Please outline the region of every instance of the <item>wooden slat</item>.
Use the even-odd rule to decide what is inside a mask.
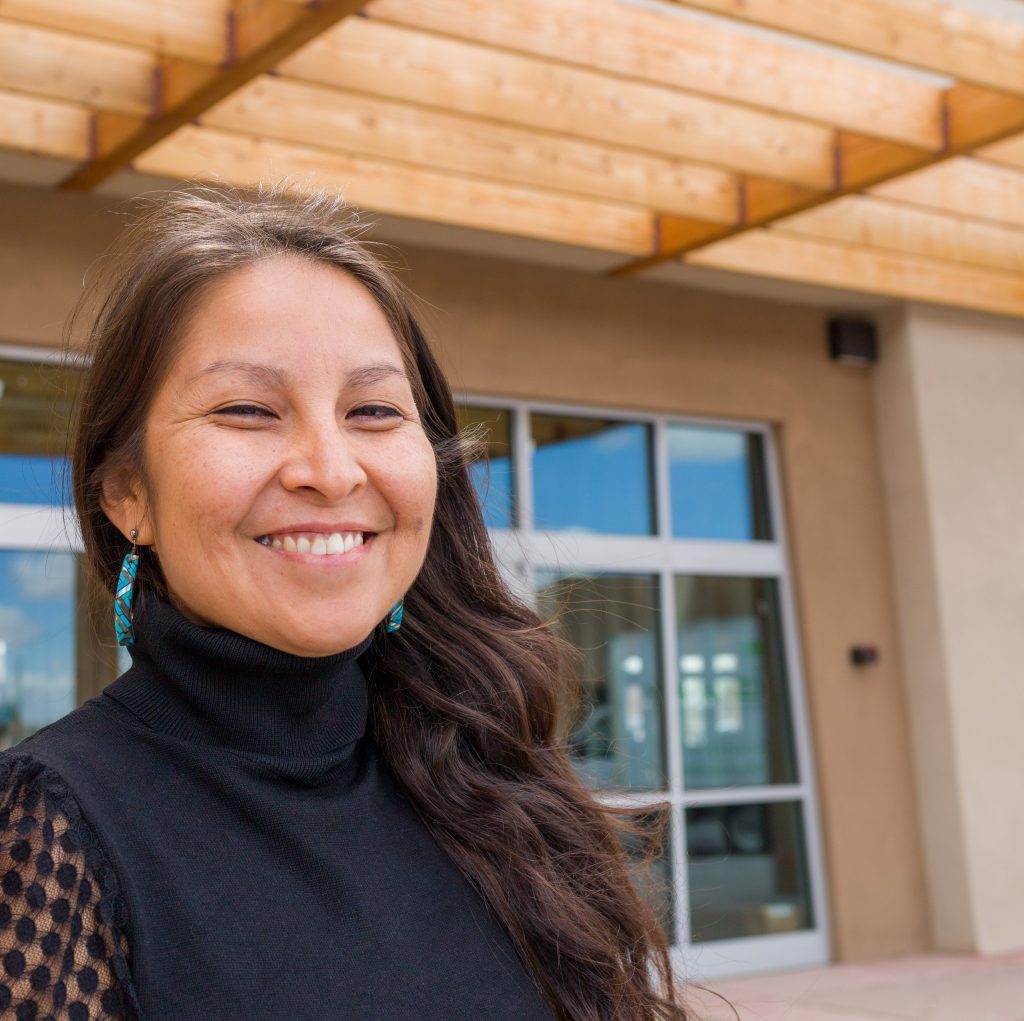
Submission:
[[[1024,95],[1024,23],[934,0],[671,0],[678,5],[731,18],[947,75],[958,80]]]
[[[793,234],[819,240],[837,241],[865,248],[877,248],[954,263],[1011,273],[1024,271],[1024,229],[1001,226],[867,196],[850,196],[811,211],[793,216],[775,224],[772,229],[789,235]]]
[[[1024,170],[1024,134],[1019,134],[1000,142],[978,149],[975,154],[977,158]]]
[[[226,57],[226,22],[231,0],[64,0],[1,0],[0,15],[5,20],[59,30],[85,37],[136,46],[171,57],[179,57],[217,65]]]
[[[351,205],[383,213],[636,255],[651,249],[654,227],[652,215],[633,207],[593,201],[412,168],[395,163],[363,159],[204,128],[188,126],[153,148],[135,163],[138,170],[159,175],[186,178],[215,176],[242,186],[288,178],[294,183],[340,191]]]
[[[1018,274],[992,272],[943,262],[784,235],[780,230],[760,230],[714,244],[688,256],[687,263],[774,279],[831,287],[907,300],[916,300],[1019,317],[1024,316],[1024,279]]]
[[[787,115],[801,117],[866,135],[935,150],[942,146],[940,90],[926,83],[869,64],[744,35],[729,28],[627,5],[615,0],[529,0],[482,4],[477,0],[375,0],[365,11],[370,17],[711,96]]]
[[[338,151],[350,155],[401,161],[411,165],[642,206],[684,216],[696,216],[713,223],[735,223],[739,207],[739,180],[734,174],[675,161],[547,135],[470,118],[440,113],[333,89],[269,77],[250,84],[204,116],[203,124]]]
[[[10,148],[29,153],[75,159],[83,159],[88,151],[90,114],[86,108],[71,104],[0,91],[0,148]]]
[[[1005,224],[1024,226],[1024,173],[968,157],[960,157],[871,189],[872,194],[899,201]]]
[[[51,98],[87,104],[97,109],[146,116],[151,109],[153,84],[153,56],[146,51],[118,44],[105,43],[71,34],[19,24],[0,21],[0,88]]]
[[[280,75],[523,127],[685,159],[816,188],[831,187],[833,132],[828,128],[662,87],[523,55],[361,18],[351,18],[312,42],[277,68]]]
[[[243,85],[272,68],[303,45],[364,5],[365,0],[323,0],[313,8],[291,7],[280,0],[237,0],[232,13],[228,65],[222,70],[214,71],[195,66],[193,62],[174,59],[163,62],[161,73],[172,88],[163,91],[154,116],[125,134],[118,126],[111,132],[99,113],[94,135],[100,142],[94,159],[62,183],[61,187],[68,190],[88,190],[128,165],[143,152],[184,125],[197,118]],[[112,140],[109,149],[102,144],[107,137]]]

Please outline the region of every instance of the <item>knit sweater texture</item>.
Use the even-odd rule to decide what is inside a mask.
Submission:
[[[500,925],[433,839],[386,766],[368,730],[368,692],[359,659],[371,640],[328,658],[295,657],[228,630],[196,626],[168,603],[150,596],[136,623],[131,669],[82,706],[0,755],[0,1017],[23,1021],[87,1021],[114,1016],[139,1021],[323,1021],[552,1021],[550,1013]]]

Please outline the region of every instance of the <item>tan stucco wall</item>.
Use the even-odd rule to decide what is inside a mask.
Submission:
[[[879,416],[887,442],[883,445],[909,691],[935,944],[944,949],[995,953],[1024,947],[1024,861],[1019,844],[1022,812],[1024,684],[1019,643],[1024,613],[1024,460],[1024,323],[925,307],[913,307],[886,322],[884,356],[877,375]]]
[[[825,357],[824,311],[732,296],[712,296],[661,283],[623,281],[479,256],[409,248],[407,278],[430,306],[426,316],[454,386],[461,391],[770,422],[777,430],[823,823],[834,951],[843,960],[925,949],[928,923],[888,551],[870,372],[834,365]],[[102,201],[0,189],[0,339],[56,343],[61,314],[74,298],[84,269],[116,228],[116,218],[100,214]],[[848,647],[855,642],[877,642],[883,653],[879,666],[860,673],[847,664]]]
[[[0,185],[0,343],[24,343],[59,347],[65,316],[80,293],[84,274],[120,229],[124,218],[110,212],[107,203],[83,195],[59,193]]]

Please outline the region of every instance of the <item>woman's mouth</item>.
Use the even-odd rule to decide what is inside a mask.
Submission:
[[[273,533],[258,537],[256,541],[265,546],[291,553],[308,554],[320,556],[341,556],[369,541],[377,533],[367,532],[306,532]]]

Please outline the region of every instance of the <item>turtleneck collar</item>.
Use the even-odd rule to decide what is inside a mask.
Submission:
[[[188,620],[174,606],[150,593],[134,622],[135,642],[130,648],[132,668],[105,688],[103,694],[113,698],[154,730],[182,740],[232,749],[257,759],[297,779],[311,781],[347,756],[347,748],[363,736],[367,724],[368,704],[366,681],[357,659],[371,644],[372,634],[354,647],[330,656],[308,658],[286,653],[230,630],[200,626]]]

